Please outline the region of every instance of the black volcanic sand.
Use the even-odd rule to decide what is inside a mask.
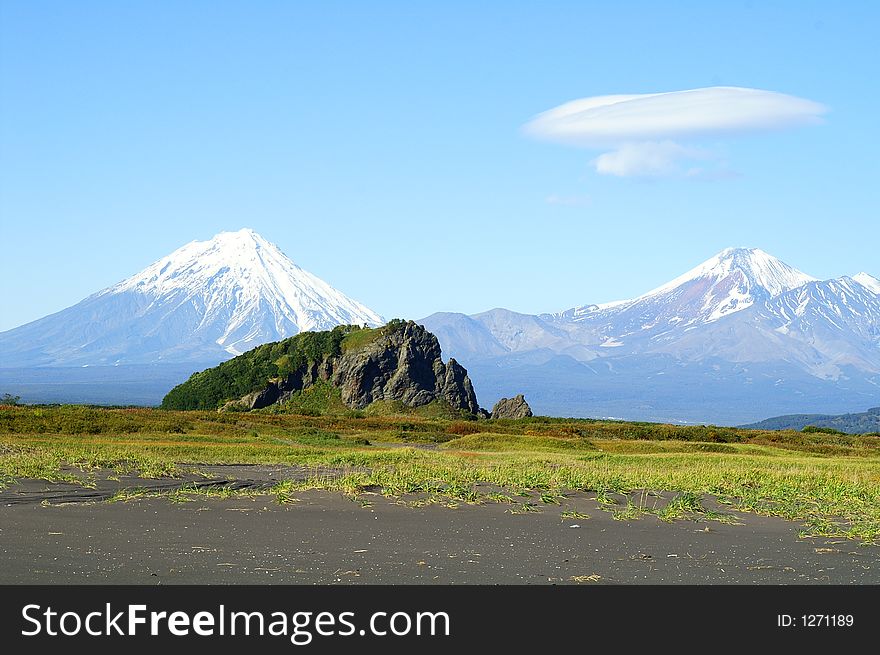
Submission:
[[[192,584],[196,583],[389,584],[634,584],[880,584],[880,548],[849,540],[799,538],[800,524],[747,513],[731,513],[741,525],[687,520],[665,523],[652,516],[626,521],[614,520],[611,513],[600,509],[592,494],[571,493],[558,505],[537,504],[542,511],[513,515],[508,504],[463,505],[453,508],[434,504],[417,506],[369,493],[354,501],[336,493],[314,491],[298,493],[294,502],[280,506],[272,496],[217,498],[198,496],[192,502],[174,503],[165,498],[144,498],[123,502],[102,502],[120,488],[133,486],[165,490],[187,483],[232,485],[236,488],[260,488],[305,474],[294,466],[199,467],[218,476],[154,480],[96,477],[97,490],[43,481],[23,481],[0,492],[0,584]],[[588,514],[589,519],[561,519],[565,509]]]

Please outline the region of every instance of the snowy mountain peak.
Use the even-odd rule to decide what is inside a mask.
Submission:
[[[27,365],[115,364],[194,361],[215,363],[261,344],[289,337],[302,331],[323,330],[342,324],[382,325],[384,318],[297,265],[276,246],[250,228],[232,232],[223,232],[208,240],[189,242],[136,274],[59,313],[2,334],[0,338],[0,355]]]
[[[880,295],[880,279],[877,278],[865,272],[860,272],[851,278],[874,293]]]
[[[713,278],[719,281],[734,275],[741,280],[740,290],[747,293],[761,290],[772,297],[817,279],[791,267],[775,257],[757,248],[739,248],[726,249],[670,282],[649,292],[642,297],[657,295],[674,289],[686,283],[703,278]]]
[[[266,272],[266,268],[276,268],[303,271],[273,244],[251,229],[246,228],[235,232],[222,232],[207,241],[192,241],[152,264],[142,271],[101,293],[109,293],[132,290],[144,293],[152,292],[163,293],[170,290],[196,286],[204,283],[225,272],[235,275],[243,282]]]
[[[384,322],[381,316],[348,297],[294,263],[276,246],[251,229],[247,228],[234,232],[222,232],[207,241],[192,241],[151,265],[141,272],[108,289],[104,293],[134,292],[156,296],[152,303],[195,304],[203,313],[199,326],[223,324],[215,342],[229,353],[235,355],[263,342],[284,338],[302,331],[328,329],[344,323],[378,325]]]
[[[813,277],[795,269],[762,250],[755,248],[727,248],[684,274],[634,299],[598,305],[589,305],[572,309],[556,316],[564,320],[591,320],[596,315],[625,315],[625,324],[629,330],[663,330],[664,326],[681,328],[700,323],[709,323],[752,306],[758,301],[767,299],[814,281]],[[655,315],[658,320],[643,322],[641,316]]]

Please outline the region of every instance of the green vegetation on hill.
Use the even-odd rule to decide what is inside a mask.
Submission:
[[[309,362],[320,361],[327,356],[338,355],[341,351],[341,343],[348,332],[354,328],[342,326],[326,332],[304,332],[284,340],[263,345],[211,368],[194,374],[185,382],[173,388],[164,398],[161,407],[165,409],[189,410],[196,409],[216,409],[227,401],[264,388],[268,380],[286,376]]]
[[[355,415],[355,411],[346,407],[342,401],[340,390],[328,382],[324,381],[320,381],[302,390],[294,392],[286,402],[255,411],[263,413],[287,413],[308,416],[329,416],[334,415],[351,416]]]
[[[346,333],[344,338],[341,343],[341,348],[342,352],[356,351],[363,348],[400,323],[402,321],[396,320],[381,328],[366,328],[354,329]]]
[[[811,425],[806,425],[801,431],[804,433],[810,433],[833,434],[845,434],[847,433],[833,428],[827,427],[819,427]]]
[[[766,430],[783,430],[824,431],[828,430],[851,434],[875,434],[880,435],[880,407],[874,407],[865,412],[836,415],[808,414],[787,415],[775,417],[740,427]]]
[[[237,399],[264,388],[269,380],[282,378],[301,370],[309,364],[322,361],[326,358],[364,347],[387,332],[399,328],[403,321],[396,319],[381,328],[370,328],[354,326],[338,326],[330,331],[312,332],[303,332],[287,339],[262,345],[209,369],[194,374],[185,382],[173,388],[165,397],[161,405],[161,409],[180,410],[202,410],[217,409],[230,400]]]

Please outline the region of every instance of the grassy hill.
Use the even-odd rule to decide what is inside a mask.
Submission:
[[[741,427],[765,430],[785,430],[828,431],[839,432],[851,434],[874,434],[880,436],[880,407],[875,407],[863,412],[838,415],[804,414],[787,415],[770,418],[759,422],[743,426]]]

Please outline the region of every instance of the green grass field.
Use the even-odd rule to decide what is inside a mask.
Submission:
[[[301,488],[326,488],[354,495],[370,487],[392,496],[415,494],[441,502],[508,502],[523,511],[534,509],[524,498],[540,498],[538,509],[567,491],[596,491],[600,503],[621,518],[632,519],[650,512],[666,520],[697,516],[725,520],[724,516],[705,508],[702,500],[711,495],[732,508],[804,521],[806,534],[847,536],[875,544],[880,538],[880,437],[814,433],[754,431],[710,426],[681,426],[536,417],[521,420],[475,421],[454,420],[437,413],[394,414],[395,406],[379,411],[319,415],[261,412],[168,411],[155,409],[107,409],[80,407],[0,406],[0,487],[20,478],[71,479],[70,466],[87,472],[101,467],[148,477],[172,476],[205,464],[289,464],[315,468],[316,474],[304,482],[283,482],[270,492],[282,501]],[[645,502],[661,493],[674,499],[667,503]],[[343,472],[334,478],[319,473],[329,467]]]

